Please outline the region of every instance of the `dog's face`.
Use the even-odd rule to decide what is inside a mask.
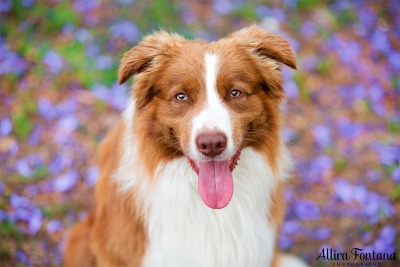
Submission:
[[[147,37],[137,46],[128,51],[122,59],[119,74],[120,83],[125,82],[132,74],[137,74],[133,91],[136,104],[135,127],[143,149],[151,161],[165,161],[178,157],[185,156],[189,164],[199,177],[199,192],[204,202],[211,208],[224,208],[229,202],[233,193],[232,171],[237,163],[242,149],[250,146],[263,152],[272,166],[279,146],[279,104],[284,95],[278,61],[291,67],[296,68],[292,50],[286,41],[280,37],[265,32],[255,26],[251,26],[213,43],[206,43],[198,40],[188,41],[177,35],[170,35],[166,33],[158,33]]]

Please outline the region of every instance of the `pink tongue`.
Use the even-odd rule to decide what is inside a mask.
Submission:
[[[233,193],[233,182],[232,175],[229,164],[228,160],[224,161],[215,161],[199,162],[199,168],[198,189],[202,199],[205,204],[211,208],[215,209],[219,209],[223,208],[228,205],[232,197]]]

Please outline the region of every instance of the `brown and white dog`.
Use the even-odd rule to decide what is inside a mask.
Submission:
[[[100,153],[100,176],[96,187],[95,210],[90,217],[72,229],[65,253],[65,266],[139,266],[154,267],[169,266],[173,267],[204,266],[238,267],[271,266],[289,267],[306,266],[300,260],[277,252],[276,241],[284,215],[283,187],[291,162],[280,135],[280,112],[279,105],[284,98],[279,62],[292,68],[296,67],[293,51],[287,41],[280,37],[262,30],[255,25],[233,33],[217,42],[208,43],[200,40],[187,40],[178,35],[159,32],[148,36],[124,55],[119,70],[119,84],[123,83],[135,74],[133,94],[121,120],[103,142]]]

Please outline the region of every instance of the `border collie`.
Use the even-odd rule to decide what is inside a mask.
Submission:
[[[258,266],[289,267],[307,266],[294,257],[279,253],[277,246],[277,237],[285,212],[283,192],[285,180],[291,167],[291,161],[280,134],[281,122],[279,105],[285,97],[282,82],[280,62],[295,69],[296,65],[293,51],[287,41],[281,37],[264,31],[254,25],[233,33],[222,39],[210,43],[200,40],[187,40],[181,36],[161,31],[145,37],[139,44],[123,55],[118,74],[119,84],[125,83],[134,74],[134,84],[129,103],[121,119],[103,142],[100,149],[100,174],[95,193],[95,210],[85,221],[75,225],[70,234],[65,253],[65,265],[70,266],[218,267],[254,267]]]

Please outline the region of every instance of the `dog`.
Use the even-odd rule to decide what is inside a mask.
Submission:
[[[264,31],[255,24],[210,43],[200,40],[188,40],[179,35],[160,31],[146,37],[137,45],[123,55],[118,72],[119,84],[125,83],[131,76],[135,76],[132,95],[120,121],[104,140],[100,149],[100,174],[95,193],[95,210],[85,221],[75,225],[71,231],[64,255],[65,266],[143,266],[148,267],[253,266],[294,267],[307,266],[299,259],[279,252],[276,243],[285,212],[283,192],[284,184],[292,165],[289,155],[280,135],[281,123],[279,104],[285,99],[280,68],[281,63],[295,69],[296,65],[293,50],[284,38]]]

